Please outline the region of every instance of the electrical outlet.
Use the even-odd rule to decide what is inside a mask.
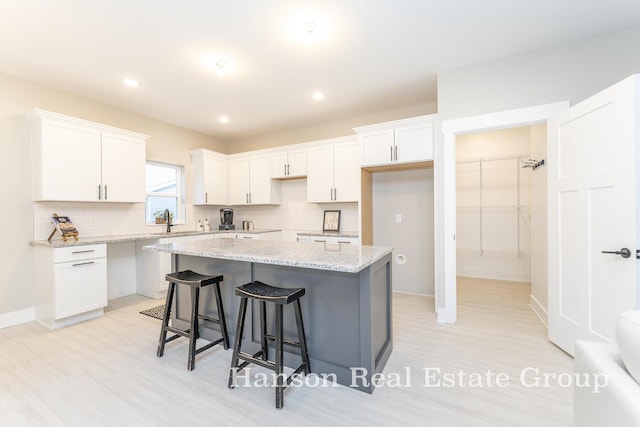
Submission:
[[[402,215],[400,214],[396,214],[395,217],[395,222],[397,223],[401,223],[402,221]]]

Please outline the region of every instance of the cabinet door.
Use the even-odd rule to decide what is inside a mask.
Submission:
[[[59,319],[107,306],[107,272],[106,257],[87,260],[81,260],[73,262],[60,263],[55,265],[55,308],[54,319]]]
[[[307,163],[307,201],[314,203],[331,202],[333,194],[334,173],[333,158],[333,144],[328,146],[314,147],[307,150],[308,159],[313,159]]]
[[[249,204],[267,204],[272,203],[272,187],[270,164],[270,157],[266,153],[265,155],[251,156],[250,161],[250,166],[249,177],[250,183],[249,187],[250,189]]]
[[[362,157],[361,162],[362,166],[371,166],[391,163],[394,158],[394,131],[392,129],[361,135],[360,137],[362,153]]]
[[[358,142],[352,142],[354,143],[335,144],[334,169],[335,180],[334,201],[341,202],[356,202],[360,199],[361,187],[360,183],[361,177],[360,166],[358,156]]]
[[[242,157],[238,158],[233,158],[229,160],[229,172],[228,176],[229,180],[228,186],[229,190],[229,204],[234,205],[241,205],[248,204],[248,197],[250,190],[250,181],[249,170],[250,162],[249,157]]]
[[[288,177],[292,178],[295,177],[303,177],[307,175],[307,149],[302,149],[298,150],[288,151],[288,168],[287,166]]]
[[[220,156],[213,155],[206,153],[203,157],[203,177],[204,203],[211,205],[226,205],[228,202],[228,160]]]
[[[288,157],[287,152],[279,152],[277,153],[273,153],[270,155],[271,163],[271,177],[276,179],[281,178],[287,178],[287,171]]]
[[[145,179],[145,163],[146,159],[145,142],[127,135],[108,132],[102,132],[102,200],[113,202],[144,202],[146,197]]]
[[[429,123],[424,125],[401,128],[395,130],[396,155],[395,160],[399,162],[409,162],[433,160],[433,124]]]
[[[101,181],[101,168],[100,133],[97,129],[79,124],[51,121],[44,119],[42,123],[40,139],[34,143],[34,150],[36,189],[34,196],[35,200],[82,201],[99,201],[99,188]]]

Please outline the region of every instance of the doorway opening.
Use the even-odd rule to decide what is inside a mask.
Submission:
[[[515,296],[531,307],[543,323],[547,322],[546,270],[546,169],[543,162],[546,157],[546,123],[533,125],[503,128],[489,131],[459,135],[456,139],[456,272],[458,306],[463,300],[466,305],[481,302],[491,309],[507,310],[503,303],[508,300],[507,295]]]
[[[456,294],[457,284],[456,275],[457,271],[456,262],[457,243],[456,238],[456,213],[457,209],[456,192],[456,138],[464,134],[544,123],[552,116],[568,108],[568,101],[560,102],[458,119],[443,121],[442,126],[443,137],[437,151],[434,174],[435,193],[436,205],[434,219],[436,234],[435,238],[436,246],[435,251],[437,320],[441,323],[456,323],[457,317],[457,299]]]

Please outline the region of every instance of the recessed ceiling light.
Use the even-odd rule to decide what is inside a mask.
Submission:
[[[224,116],[220,116],[218,119],[219,122],[224,124],[229,123],[229,119],[228,116],[222,115]]]
[[[233,64],[227,59],[222,57],[214,57],[207,60],[208,65],[218,76],[222,77],[228,74],[231,69],[233,68]]]
[[[124,78],[123,77],[122,82],[125,86],[132,88],[135,88],[140,86],[140,82],[134,79],[130,78]]]
[[[312,99],[319,102],[325,99],[325,95],[324,93],[320,91],[317,91],[312,94]]]

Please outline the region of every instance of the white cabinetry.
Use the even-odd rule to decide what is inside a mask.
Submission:
[[[307,175],[307,149],[298,149],[296,150],[284,151],[271,153],[270,157],[271,161],[271,177],[276,179],[299,178]]]
[[[307,173],[307,201],[315,203],[338,202],[357,202],[360,197],[360,168],[358,154],[358,142],[353,138],[347,138],[335,143],[330,143],[308,148],[307,152],[308,158],[314,161],[308,162]]]
[[[358,237],[327,236],[313,235],[298,235],[297,242],[317,242],[321,243],[342,244],[358,244]]]
[[[197,205],[227,205],[228,201],[228,160],[226,155],[203,149],[198,149],[191,152],[194,191],[193,196],[193,203]]]
[[[269,154],[264,154],[234,157],[229,158],[229,204],[234,205],[243,205],[280,204],[279,185],[279,181],[271,179]]]
[[[27,115],[32,122],[33,174],[34,172],[33,193],[34,200],[73,201],[145,202],[145,178],[146,140],[148,136],[87,121],[40,110],[35,110]]]
[[[361,164],[362,167],[421,162],[433,160],[434,130],[435,115],[431,115],[355,128],[354,130],[358,133],[361,147]]]
[[[272,232],[252,233],[234,232],[220,233],[216,233],[215,238],[241,239],[262,240],[282,240],[282,236],[281,231],[270,231]]]
[[[56,248],[42,247],[38,246],[34,247],[34,282],[36,286],[36,298],[35,317],[37,321],[52,329],[101,316],[107,303],[107,279],[106,244],[99,244]]]

